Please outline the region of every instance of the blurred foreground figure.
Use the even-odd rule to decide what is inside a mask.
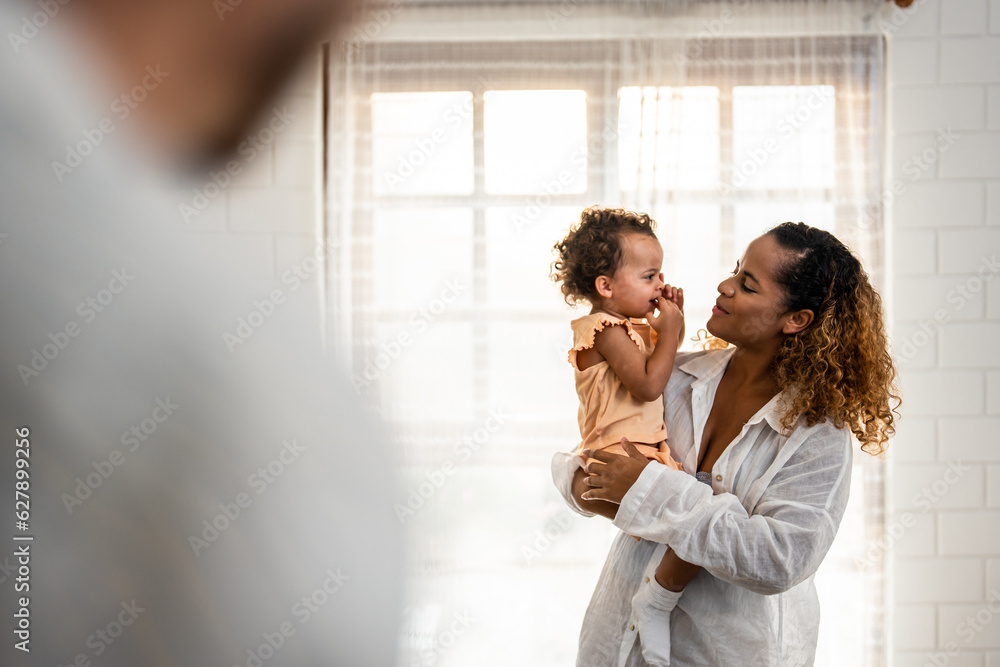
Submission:
[[[332,27],[345,25],[355,7],[316,0],[242,2],[235,0],[52,0],[1,6],[0,103],[0,462],[0,665],[221,666],[393,665],[396,645],[400,534],[391,506],[393,482],[379,434],[363,418],[343,374],[322,357],[313,300],[274,279],[262,290],[260,269],[236,257],[213,256],[184,230],[174,178],[182,171],[195,187],[208,182],[193,165],[216,165],[273,112],[269,99],[292,68]]]

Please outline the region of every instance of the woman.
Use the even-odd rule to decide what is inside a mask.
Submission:
[[[687,586],[671,616],[672,666],[810,665],[814,662],[820,610],[812,578],[834,538],[849,496],[853,433],[868,454],[880,454],[892,433],[895,369],[888,350],[880,299],[854,255],[831,234],[800,223],[784,223],[751,242],[731,277],[722,282],[707,330],[733,347],[678,355],[665,394],[665,418],[672,455],[685,466],[683,473],[649,461],[628,444],[629,457],[590,451],[582,454],[599,460],[583,467],[579,456],[561,453],[553,459],[553,479],[570,506],[583,514],[608,516],[620,528],[587,611],[580,637],[579,666],[644,665],[630,602],[640,586],[649,584],[667,543],[682,560],[704,567]],[[694,479],[694,471],[711,472],[712,489]]]

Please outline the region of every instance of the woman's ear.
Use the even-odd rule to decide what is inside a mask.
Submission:
[[[815,316],[813,311],[809,309],[804,309],[786,315],[784,324],[782,328],[782,333],[789,334],[795,334],[800,332],[807,328],[812,322]]]
[[[610,298],[612,295],[611,281],[608,276],[600,275],[595,281],[595,287],[598,294],[604,298]]]

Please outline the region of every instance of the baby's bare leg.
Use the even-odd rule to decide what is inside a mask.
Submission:
[[[656,571],[655,578],[662,587],[674,592],[681,592],[701,569],[701,567],[682,560],[673,550],[668,547]]]

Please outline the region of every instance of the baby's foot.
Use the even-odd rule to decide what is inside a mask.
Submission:
[[[682,592],[672,592],[662,587],[654,578],[649,577],[640,587],[632,602],[632,615],[635,620],[643,657],[651,667],[665,667],[670,665],[670,615]]]

